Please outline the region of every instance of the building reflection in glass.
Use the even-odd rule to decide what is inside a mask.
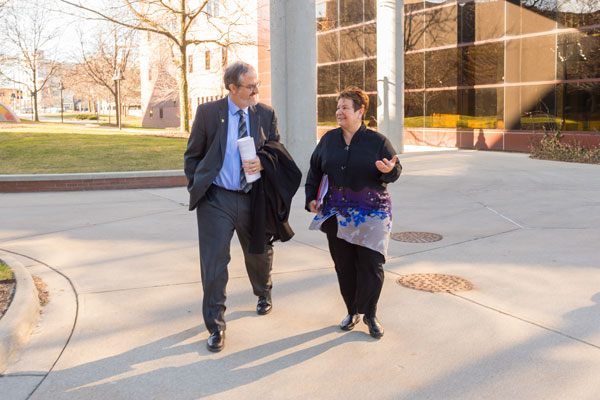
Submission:
[[[513,143],[512,149],[522,150],[527,141],[527,131],[543,131],[549,129],[580,132],[600,138],[600,26],[600,0],[477,0],[439,1],[405,1],[405,127],[410,128],[424,128],[423,138],[430,134],[426,129],[450,128],[457,132],[487,129],[495,132],[520,134],[522,138]],[[494,143],[486,143],[486,148],[500,148]],[[503,143],[502,148],[510,149],[511,145]]]
[[[316,5],[317,31],[317,87],[318,125],[324,130],[337,126],[335,114],[337,104],[336,99],[337,93],[346,86],[355,85],[365,90],[370,98],[370,106],[366,116],[367,120],[376,118],[377,63],[376,54],[376,0],[317,0]]]

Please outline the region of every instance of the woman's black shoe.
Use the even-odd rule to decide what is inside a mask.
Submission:
[[[384,332],[383,328],[375,316],[371,317],[367,317],[366,314],[363,318],[363,322],[368,326],[370,335],[375,338],[379,339],[380,338],[384,335]]]
[[[340,324],[340,328],[343,330],[348,331],[352,330],[359,321],[360,317],[359,314],[348,314],[343,320]]]

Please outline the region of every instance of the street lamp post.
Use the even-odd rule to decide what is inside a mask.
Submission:
[[[116,87],[116,116],[119,130],[121,130],[121,120],[120,97],[120,81],[124,79],[123,75],[120,68],[118,66],[112,79],[115,81]]]
[[[60,90],[61,102],[61,123],[64,123],[63,116],[64,107],[63,96],[63,91],[65,88],[62,81],[60,81],[58,89]]]

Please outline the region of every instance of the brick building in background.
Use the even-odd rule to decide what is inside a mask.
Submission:
[[[242,60],[256,67],[261,83],[259,100],[270,105],[270,71],[269,38],[269,0],[244,0],[239,2],[244,14],[241,20],[234,28],[234,34],[245,41],[253,44],[234,45],[223,47],[213,43],[206,43],[188,46],[187,57],[187,72],[189,101],[192,121],[198,104],[225,97],[228,93],[223,84],[222,79],[224,66],[233,61]],[[176,67],[172,60],[170,45],[162,36],[146,32],[140,32],[140,65],[143,126],[156,128],[179,127],[180,123],[179,108],[179,97]],[[239,15],[227,8],[233,3],[223,0],[210,0],[205,10],[212,16],[238,20]],[[214,32],[199,20],[191,29],[192,36],[198,39],[208,38]]]

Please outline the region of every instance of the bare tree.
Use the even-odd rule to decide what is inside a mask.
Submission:
[[[6,15],[5,22],[0,29],[5,38],[6,47],[3,48],[4,53],[4,61],[0,67],[0,75],[12,82],[22,85],[31,93],[33,100],[34,119],[39,122],[38,105],[38,94],[48,86],[58,67],[57,61],[47,54],[56,54],[52,49],[52,41],[56,34],[56,30],[51,29],[49,15],[42,1],[36,0],[30,1],[14,1],[4,8]]]
[[[114,100],[116,105],[121,104],[114,79],[115,71],[120,70],[123,74],[126,80],[136,80],[136,76],[129,72],[134,46],[135,35],[133,30],[116,25],[113,25],[110,30],[100,31],[94,35],[95,42],[91,54],[86,51],[86,47],[83,39],[83,34],[81,34],[81,47],[82,51],[81,56],[81,71],[84,77],[95,86],[104,89],[111,95]],[[117,108],[117,122],[121,116],[121,110]],[[135,69],[133,71],[139,77],[139,71]]]
[[[254,44],[252,40],[238,33],[237,27],[247,24],[248,14],[239,7],[234,12],[224,16],[217,15],[212,8],[215,1],[206,0],[112,0],[109,6],[101,7],[90,1],[80,0],[57,0],[81,11],[89,18],[101,19],[133,29],[151,32],[164,38],[174,50],[174,62],[177,68],[177,77],[179,89],[180,130],[189,133],[190,123],[190,111],[188,94],[187,67],[187,52],[189,46],[203,44],[216,44],[222,46]],[[207,27],[200,33],[200,27]],[[230,1],[229,5],[233,5],[236,1]]]

